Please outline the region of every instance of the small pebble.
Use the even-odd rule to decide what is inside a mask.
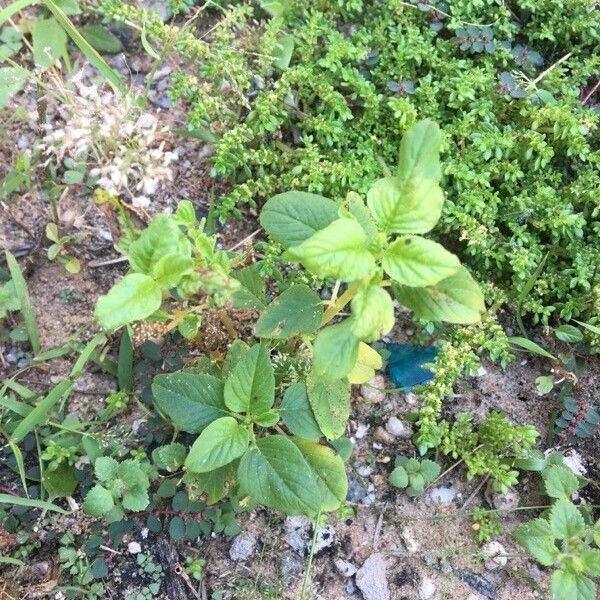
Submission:
[[[483,554],[486,558],[484,563],[486,568],[491,571],[495,571],[507,565],[508,560],[504,546],[500,543],[496,541],[491,541],[485,545],[482,549]]]
[[[382,390],[386,387],[383,375],[377,375],[367,384],[363,384],[361,387],[361,396],[367,401],[371,403],[381,403],[385,398],[386,393]]]
[[[375,553],[368,558],[356,574],[356,584],[363,596],[364,600],[390,600],[390,595],[386,575],[386,563],[381,553]]]
[[[239,535],[234,539],[229,551],[230,558],[234,561],[243,561],[249,559],[255,551],[257,544],[257,539],[254,534],[246,532]]]
[[[132,541],[133,542],[129,542],[127,548],[129,553],[132,554],[137,554],[141,553],[142,549],[141,546],[138,542]]]
[[[373,472],[373,467],[369,465],[361,465],[356,467],[356,473],[362,477],[369,477]]]
[[[427,600],[432,599],[436,591],[436,587],[432,580],[428,577],[424,577],[419,588],[418,594],[420,600]]]
[[[386,431],[394,437],[398,437],[402,439],[409,439],[412,437],[413,433],[412,427],[407,423],[400,419],[392,415],[388,420],[385,427]]]
[[[384,444],[392,444],[395,442],[395,438],[393,434],[387,430],[387,425],[385,430],[382,426],[378,426],[373,433],[373,439]]]
[[[323,527],[318,529],[315,542],[315,554],[318,554],[322,550],[327,548],[333,545],[335,541],[335,528],[331,525],[328,524]]]
[[[354,436],[356,439],[360,439],[364,438],[367,433],[369,429],[369,425],[359,424],[357,428],[355,433]]]
[[[401,534],[402,540],[407,551],[410,554],[416,553],[419,550],[420,546],[417,540],[415,539],[413,531],[408,527],[406,527],[401,530]]]
[[[341,575],[345,577],[350,577],[356,573],[357,569],[354,564],[348,561],[338,558],[334,560],[335,567]]]
[[[457,490],[452,487],[448,487],[440,486],[431,489],[428,494],[428,498],[431,504],[435,504],[450,505],[458,494]]]
[[[501,510],[512,510],[518,507],[520,499],[519,494],[514,488],[510,488],[506,494],[494,493],[492,497],[492,502],[495,508]]]

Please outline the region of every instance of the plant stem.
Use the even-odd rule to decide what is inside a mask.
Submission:
[[[306,594],[308,591],[308,587],[310,583],[314,554],[321,516],[321,512],[320,509],[315,520],[313,535],[309,554],[307,566],[304,577],[300,600],[307,600]]]
[[[321,326],[325,325],[335,317],[350,301],[361,284],[361,281],[353,281],[345,291],[325,312],[322,319]]]

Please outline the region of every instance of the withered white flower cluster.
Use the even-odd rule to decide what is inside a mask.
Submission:
[[[58,108],[60,122],[47,123],[44,127],[46,132],[39,145],[41,152],[48,158],[46,165],[53,157],[61,164],[65,158],[86,162],[90,168],[89,174],[97,180],[97,185],[112,194],[119,195],[127,191],[134,206],[144,207],[149,205],[151,196],[158,190],[160,182],[172,179],[171,163],[177,159],[177,153],[164,150],[165,141],[161,140],[168,128],[160,128],[156,115],[140,111],[130,96],[124,97],[93,84],[84,82],[84,68],[73,79],[73,88],[67,92],[71,100]]]

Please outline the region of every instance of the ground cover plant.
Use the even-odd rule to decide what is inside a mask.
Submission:
[[[248,1],[244,0],[125,2],[110,0],[16,0],[0,10],[0,130],[8,142],[0,156],[0,596],[69,598],[274,599],[449,597],[592,599],[597,595],[599,490],[598,321],[598,18],[592,0],[441,2],[433,0]]]

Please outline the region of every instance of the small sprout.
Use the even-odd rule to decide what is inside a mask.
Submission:
[[[464,51],[469,50],[475,53],[482,53],[484,50],[491,55],[496,49],[496,44],[493,38],[493,32],[492,28],[488,26],[484,27],[469,26],[466,28],[456,29],[456,41],[460,49]]]
[[[417,496],[422,493],[426,485],[434,481],[439,474],[441,469],[439,465],[431,460],[425,459],[420,461],[414,458],[408,458],[401,456],[397,456],[395,463],[395,468],[390,475],[389,481],[392,485],[401,489],[405,489],[407,494],[412,497]]]
[[[415,90],[414,83],[410,80],[404,80],[399,82],[395,81],[389,81],[387,85],[389,90],[400,95],[404,95],[406,94],[410,95],[414,94]]]
[[[500,84],[498,88],[498,93],[502,95],[508,94],[514,98],[522,98],[526,96],[525,90],[519,86],[512,75],[508,72],[504,71],[499,76]]]
[[[517,65],[521,67],[531,67],[541,66],[544,62],[540,53],[526,46],[521,45],[517,45],[512,48],[511,53]]]

